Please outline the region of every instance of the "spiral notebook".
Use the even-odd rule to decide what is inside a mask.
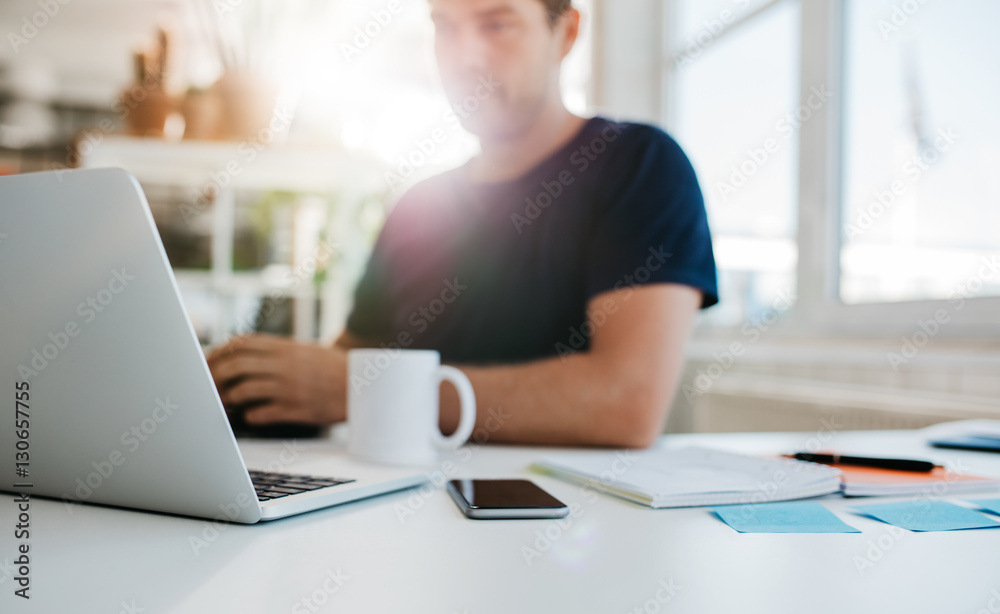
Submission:
[[[664,508],[753,503],[799,499],[840,492],[841,486],[841,472],[836,468],[784,458],[751,456],[702,447],[689,447],[675,449],[627,450],[607,452],[571,452],[546,457],[530,466],[535,471],[595,488],[616,496],[655,508]]]

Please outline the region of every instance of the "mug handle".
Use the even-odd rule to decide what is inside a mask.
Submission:
[[[472,432],[475,425],[476,409],[476,403],[474,391],[470,381],[462,371],[454,367],[443,365],[438,368],[438,383],[449,381],[456,389],[460,398],[461,414],[459,426],[452,435],[445,437],[436,427],[433,431],[434,445],[443,450],[456,450],[467,441]]]

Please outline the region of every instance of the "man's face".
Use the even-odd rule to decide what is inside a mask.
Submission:
[[[560,23],[550,28],[544,4],[539,0],[430,0],[432,18],[436,26],[435,49],[439,70],[446,93],[466,129],[482,137],[503,138],[519,134],[530,126],[546,103],[558,94],[558,70],[563,54],[565,30]]]

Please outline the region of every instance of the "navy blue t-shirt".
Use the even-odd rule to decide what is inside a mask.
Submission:
[[[353,335],[368,342],[439,351],[444,361],[468,364],[510,363],[550,357],[590,347],[586,311],[589,299],[612,290],[665,282],[689,285],[701,291],[703,308],[718,302],[714,256],[702,195],[692,166],[676,142],[659,128],[597,117],[589,120],[573,140],[517,180],[486,184],[469,182],[467,165],[422,182],[406,192],[389,215],[358,288],[347,328]]]

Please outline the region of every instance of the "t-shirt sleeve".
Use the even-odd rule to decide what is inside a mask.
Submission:
[[[693,287],[702,293],[701,308],[708,307],[718,302],[716,267],[703,197],[692,165],[677,143],[666,133],[650,126],[630,125],[621,133],[619,147],[609,147],[610,160],[606,168],[608,180],[601,186],[587,260],[587,298],[628,285],[642,285],[650,283],[677,283]]]

